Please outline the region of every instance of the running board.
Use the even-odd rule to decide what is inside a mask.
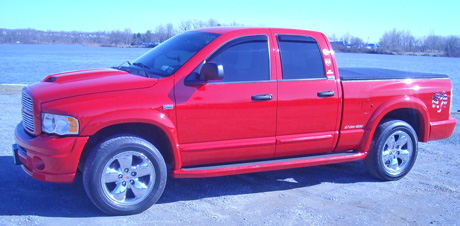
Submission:
[[[173,171],[173,177],[178,178],[192,178],[211,177],[241,174],[266,171],[287,169],[304,167],[348,162],[362,160],[367,156],[367,152],[344,152],[342,153],[333,153],[318,155],[289,158],[257,161],[252,162],[238,163],[208,166],[186,167],[179,169]]]

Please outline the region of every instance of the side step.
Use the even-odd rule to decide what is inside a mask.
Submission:
[[[318,155],[289,158],[257,161],[252,162],[238,163],[208,166],[186,167],[179,169],[173,171],[173,177],[178,178],[191,178],[212,177],[230,175],[250,173],[275,170],[287,169],[304,167],[348,162],[362,160],[367,156],[367,152],[345,152],[341,153],[333,153]]]

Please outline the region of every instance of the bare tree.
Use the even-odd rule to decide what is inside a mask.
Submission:
[[[154,37],[154,41],[156,42],[160,42],[160,43],[165,41],[167,39],[166,36],[166,30],[164,26],[164,25],[161,24],[159,25],[155,28],[153,35]]]
[[[343,35],[341,39],[345,45],[349,45],[350,43],[350,39],[351,37],[349,33],[347,31],[347,33]]]
[[[333,34],[329,36],[329,40],[332,41],[337,41],[338,39],[335,33],[333,33]]]
[[[351,36],[350,41],[350,43],[351,47],[356,48],[362,48],[363,46],[363,40],[360,38]]]
[[[410,52],[414,51],[415,43],[415,38],[414,38],[409,30],[406,30],[401,32],[401,43],[404,51],[408,51]]]
[[[227,26],[245,26],[242,24],[240,24],[234,21]],[[222,25],[225,26],[227,25]]]
[[[208,27],[212,27],[221,26],[216,19],[210,18],[207,23],[207,25]]]
[[[445,47],[445,56],[452,57],[460,57],[460,38],[455,36],[450,36],[446,38]]]
[[[431,34],[427,36],[423,42],[423,45],[426,51],[433,52],[439,52],[444,50],[443,45],[444,47],[442,37],[436,35],[432,32]]]
[[[178,31],[179,33],[191,30],[194,28],[193,25],[193,21],[189,19],[190,20],[185,20],[181,21],[178,27]]]
[[[168,25],[167,23],[165,27],[166,31],[166,40],[174,36],[175,35],[174,28],[174,27],[172,23],[168,23]]]
[[[395,27],[393,30],[385,32],[379,42],[381,49],[385,51],[396,52],[401,51],[402,49],[402,37],[402,32],[398,31]]]
[[[131,44],[132,40],[132,30],[130,28],[126,28],[123,32],[122,36],[123,36],[125,46],[127,46]]]
[[[195,19],[193,21],[193,29],[198,29],[207,27],[207,25],[204,21]]]
[[[147,43],[151,43],[152,41],[152,34],[150,30],[148,30],[144,36],[143,41],[143,42]]]

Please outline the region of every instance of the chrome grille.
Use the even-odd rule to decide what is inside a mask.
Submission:
[[[23,91],[22,96],[22,109],[23,125],[26,130],[33,133],[34,131],[34,119],[33,114],[34,116],[33,105],[33,99]]]

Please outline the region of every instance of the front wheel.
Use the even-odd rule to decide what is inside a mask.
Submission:
[[[139,213],[145,210],[155,203],[160,197],[165,187],[167,176],[166,166],[163,157],[156,147],[149,142],[141,138],[133,136],[118,136],[102,142],[90,153],[85,163],[83,171],[83,180],[85,190],[89,197],[98,208],[107,213],[113,215],[122,215]]]
[[[410,171],[414,164],[417,156],[417,135],[414,129],[406,122],[399,120],[393,120],[382,123],[378,126],[376,131],[367,157],[364,161],[366,167],[370,173],[377,178],[383,180],[398,180],[405,176]]]

